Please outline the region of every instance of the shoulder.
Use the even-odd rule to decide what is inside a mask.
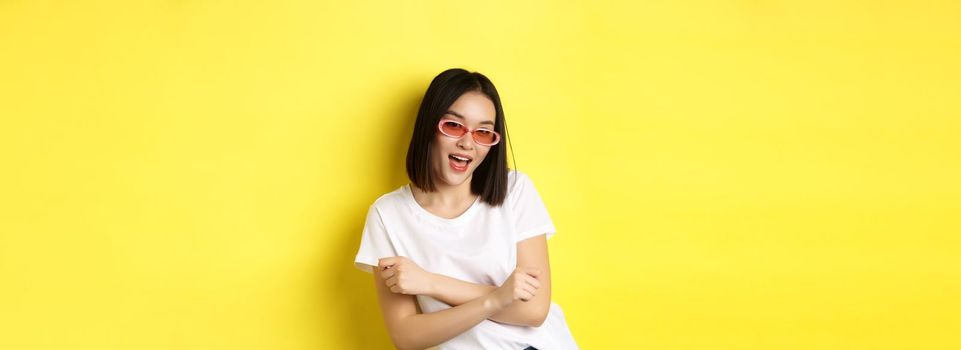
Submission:
[[[513,204],[519,201],[523,201],[523,197],[530,196],[530,193],[534,186],[532,179],[525,173],[515,169],[511,169],[508,174],[508,181],[507,202]]]
[[[398,188],[390,192],[383,194],[373,201],[370,208],[380,211],[396,207],[403,204],[407,195],[406,185],[403,185]]]
[[[531,182],[529,176],[525,173],[519,170],[515,169],[511,169],[508,173],[508,180],[507,184],[508,188],[508,193],[512,193],[524,187],[527,183]]]
[[[529,186],[533,186],[533,181],[531,177],[526,173],[522,171],[515,169],[511,169],[508,173],[508,193]]]

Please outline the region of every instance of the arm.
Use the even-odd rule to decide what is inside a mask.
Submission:
[[[382,274],[393,259],[382,259],[373,275],[380,308],[391,338],[397,349],[419,349],[438,345],[464,332],[496,313],[514,304],[514,300],[523,300],[534,295],[529,285],[516,285],[510,279],[503,285],[486,294],[462,304],[445,310],[424,314],[417,313],[416,296],[394,292],[390,288],[399,288],[395,285],[388,287],[387,281]]]
[[[547,316],[550,306],[551,287],[548,252],[546,240],[546,236],[542,234],[517,243],[517,268],[533,268],[541,272],[537,277],[539,285],[533,298],[525,302],[514,303],[490,317],[494,321],[517,325],[537,327],[543,323]],[[496,287],[482,284],[475,284],[439,274],[432,274],[432,288],[428,295],[451,305],[460,305],[481,296],[492,292]]]
[[[455,307],[434,313],[417,314],[415,296],[394,293],[387,289],[383,278],[375,270],[374,277],[380,308],[391,338],[395,346],[399,349],[421,349],[437,345],[454,337],[469,329],[503,308],[490,293],[486,295]]]

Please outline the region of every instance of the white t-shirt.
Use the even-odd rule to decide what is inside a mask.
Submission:
[[[442,218],[427,211],[414,200],[409,183],[378,198],[369,209],[359,249],[355,259],[355,267],[370,273],[377,266],[379,257],[405,256],[425,270],[473,283],[500,286],[516,267],[516,242],[541,234],[549,238],[555,233],[555,228],[539,195],[528,175],[512,169],[508,174],[508,194],[503,205],[492,207],[478,197],[468,210],[454,219]],[[548,316],[540,327],[525,327],[485,320],[467,331],[439,345],[438,349],[523,349],[529,345],[539,349],[577,349],[560,306],[551,302]],[[416,295],[418,303],[423,313],[436,312],[452,307],[446,303],[425,295]]]

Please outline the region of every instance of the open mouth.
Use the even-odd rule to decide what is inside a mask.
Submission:
[[[454,170],[459,171],[466,171],[468,165],[472,160],[472,159],[465,157],[452,154],[448,156],[450,160],[450,165]]]

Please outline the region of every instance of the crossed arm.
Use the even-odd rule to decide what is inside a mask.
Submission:
[[[492,286],[472,283],[425,271],[405,258],[395,257],[382,259],[373,273],[380,307],[390,335],[396,347],[400,349],[417,349],[437,345],[462,333],[486,319],[509,324],[537,327],[541,325],[546,317],[550,306],[550,276],[546,237],[542,234],[517,243],[517,268],[502,286]],[[417,312],[415,295],[427,295],[453,306],[438,312],[422,314]]]

